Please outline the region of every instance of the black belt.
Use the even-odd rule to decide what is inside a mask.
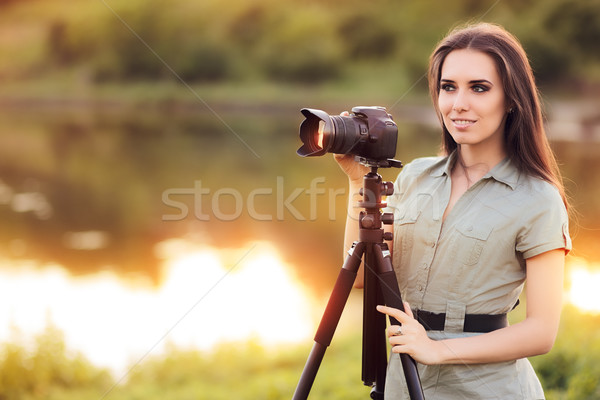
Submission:
[[[507,314],[497,314],[493,315],[483,314],[466,314],[464,320],[463,332],[473,332],[484,333],[489,332],[506,327],[508,324]],[[445,326],[446,314],[444,313],[435,313],[422,310],[413,310],[414,317],[424,326],[426,330],[443,331]]]

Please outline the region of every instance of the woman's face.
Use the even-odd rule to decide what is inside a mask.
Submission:
[[[438,97],[438,104],[445,126],[457,144],[463,146],[470,146],[474,149],[483,146],[503,146],[503,134],[507,111],[506,101],[501,79],[493,59],[485,53],[479,51],[467,49],[461,49],[450,52],[446,57],[442,66],[440,80],[440,91]]]

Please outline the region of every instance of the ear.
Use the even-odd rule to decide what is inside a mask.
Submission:
[[[507,109],[506,110],[507,114],[511,114],[512,113],[518,108],[516,103],[512,100],[510,99],[506,99],[508,100],[506,105]]]

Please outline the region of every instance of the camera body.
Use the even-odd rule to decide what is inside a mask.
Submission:
[[[320,156],[326,153],[347,154],[352,154],[368,160],[379,161],[393,158],[396,152],[397,136],[398,131],[397,126],[384,107],[358,106],[352,108],[352,113],[348,116],[331,116],[320,110],[304,108],[300,111],[306,118],[300,126],[300,138],[304,144],[298,149],[297,154],[304,157],[311,156]]]

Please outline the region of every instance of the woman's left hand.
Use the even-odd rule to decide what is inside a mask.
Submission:
[[[428,337],[424,327],[414,318],[409,304],[405,302],[404,305],[406,312],[393,308],[385,306],[377,306],[378,311],[394,318],[403,325],[402,326],[392,325],[387,329],[387,334],[394,353],[405,353],[409,355],[416,361],[423,364],[430,365],[439,363],[439,346],[441,343],[433,340]]]

